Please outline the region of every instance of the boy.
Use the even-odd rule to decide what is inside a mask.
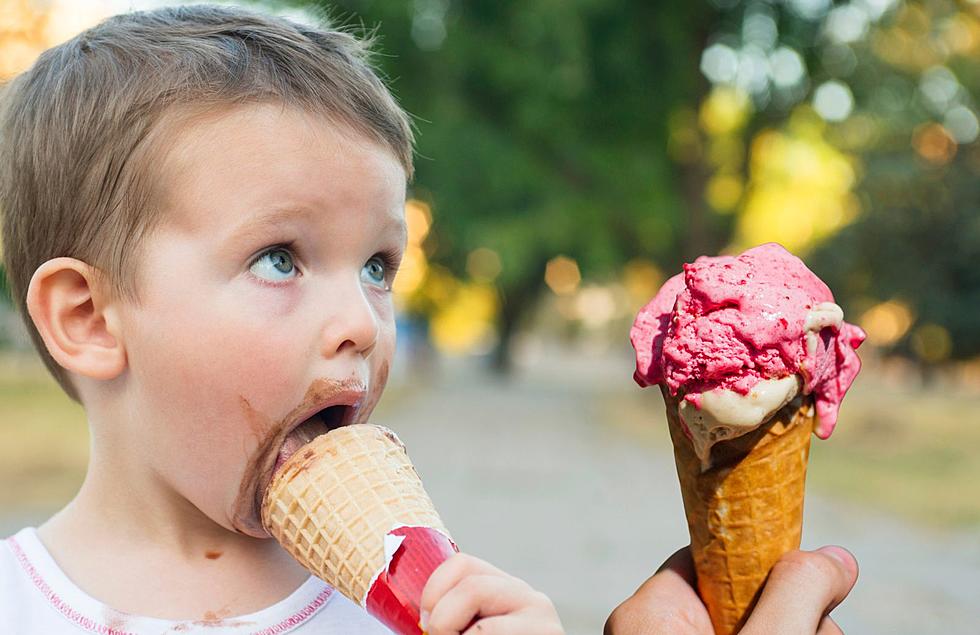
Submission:
[[[84,406],[91,430],[91,464],[77,497],[39,528],[25,528],[0,546],[0,633],[41,633],[382,633],[386,629],[293,562],[261,526],[257,503],[284,448],[297,442],[295,428],[329,407],[337,425],[366,422],[385,385],[395,337],[390,289],[405,243],[405,184],[412,174],[412,136],[408,119],[370,68],[361,44],[347,35],[229,8],[197,6],[118,16],[43,54],[33,68],[7,86],[0,128],[0,192],[5,259],[12,290],[43,360],[66,392]],[[524,583],[471,556],[455,556],[436,571],[424,592],[423,617],[431,633],[561,633],[561,625],[550,600]]]

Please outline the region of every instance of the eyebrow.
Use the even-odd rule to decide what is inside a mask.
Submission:
[[[280,207],[272,210],[238,225],[229,235],[228,242],[236,244],[249,241],[253,238],[260,238],[281,227],[283,223],[291,221],[307,221],[320,213],[312,209],[305,207]],[[384,230],[389,232],[391,227],[398,233],[399,239],[402,243],[407,242],[407,225],[404,218],[388,214],[384,226]]]
[[[404,216],[396,217],[389,216],[387,221],[385,224],[385,228],[394,227],[398,233],[400,243],[403,245],[408,241],[408,228]]]
[[[299,220],[308,220],[314,215],[313,211],[307,208],[289,207],[283,207],[274,209],[255,218],[251,218],[237,226],[229,235],[228,241],[232,243],[248,242],[253,237],[263,237],[280,227],[285,222]]]

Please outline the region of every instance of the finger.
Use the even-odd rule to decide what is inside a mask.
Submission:
[[[537,635],[563,635],[564,631],[557,617],[553,621],[546,624],[542,622],[541,618],[518,614],[497,616],[481,619],[465,631],[461,635],[511,635],[517,633],[533,633]]]
[[[657,570],[657,574],[667,571],[670,571],[681,577],[689,586],[694,587],[696,582],[696,574],[693,559],[690,551],[690,547],[686,546],[678,550],[667,559]]]
[[[696,591],[696,577],[694,564],[689,547],[684,547],[673,554],[657,571],[654,575],[641,585],[634,595],[645,604],[652,607],[682,607],[689,606],[700,609],[703,605]]]
[[[473,623],[474,619],[503,615],[544,602],[541,595],[521,580],[508,576],[493,574],[477,574],[466,576],[444,594],[437,602],[428,617],[426,631],[432,635],[449,635],[463,632]]]
[[[689,547],[677,551],[658,569],[657,573],[642,584],[634,594],[613,611],[606,623],[604,631],[605,635],[631,634],[682,633],[712,633],[711,623],[705,608],[695,589],[695,570]]]
[[[777,633],[813,633],[823,617],[846,597],[856,581],[858,569],[856,561],[852,555],[841,547],[825,547],[814,552],[794,551],[783,556],[775,565],[764,587],[758,603],[741,631],[743,635]]]
[[[824,615],[828,614],[841,603],[854,586],[859,576],[859,566],[854,555],[844,548],[839,546],[832,545],[823,547],[817,550],[838,560],[845,567],[845,577],[849,580],[842,594],[829,604]]]
[[[485,574],[507,576],[507,574],[486,562],[478,558],[465,554],[457,553],[441,564],[432,574],[424,587],[420,603],[420,608],[422,612],[430,613],[438,600],[464,577],[476,574]]]
[[[843,635],[843,631],[829,616],[825,616],[820,622],[815,635]]]

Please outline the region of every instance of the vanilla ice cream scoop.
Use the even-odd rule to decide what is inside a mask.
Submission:
[[[710,466],[710,448],[717,442],[743,435],[757,428],[788,403],[800,392],[801,379],[795,375],[779,379],[759,380],[745,396],[732,390],[717,388],[701,394],[700,409],[690,401],[682,401],[679,406],[679,414],[689,433],[695,452],[702,463],[702,470]]]

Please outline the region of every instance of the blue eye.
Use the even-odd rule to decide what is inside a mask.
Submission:
[[[362,278],[365,282],[388,289],[386,276],[387,272],[387,268],[385,263],[381,257],[375,256],[370,259],[364,266],[362,270]]]
[[[291,253],[284,248],[273,248],[259,255],[250,267],[250,271],[255,275],[261,278],[272,281],[279,281],[294,278],[297,272]]]

